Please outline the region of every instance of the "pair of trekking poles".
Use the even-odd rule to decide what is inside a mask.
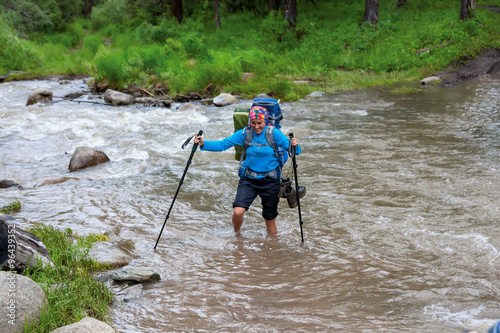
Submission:
[[[289,155],[292,159],[295,181],[295,191],[297,198],[297,204],[299,216],[299,222],[301,234],[301,240],[302,244],[304,243],[303,226],[301,211],[299,192],[298,178],[297,174],[296,151],[296,147],[292,146],[290,142]],[[188,169],[192,161],[193,156],[197,149],[199,144],[198,143],[194,143],[188,160],[177,189],[167,214],[154,248],[155,250],[157,246],[172,209],[185,177]],[[182,148],[184,149],[190,141],[193,136],[191,136],[183,143]],[[293,138],[293,133],[289,133],[289,139],[292,140]],[[200,130],[197,136],[201,136],[204,131]]]

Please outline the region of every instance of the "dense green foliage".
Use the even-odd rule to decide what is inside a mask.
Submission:
[[[47,247],[50,256],[55,263],[55,267],[35,268],[26,269],[22,274],[29,277],[42,286],[47,297],[48,307],[43,308],[38,325],[26,325],[25,332],[48,332],[60,327],[76,322],[88,316],[101,320],[106,321],[109,315],[109,305],[112,301],[112,293],[103,282],[96,281],[89,275],[90,271],[108,268],[90,259],[88,254],[92,244],[100,240],[106,240],[107,236],[99,234],[92,234],[85,237],[79,237],[69,229],[62,231],[55,228],[38,224],[28,230],[39,237]]]
[[[396,1],[380,3],[379,22],[376,26],[363,22],[364,1],[333,2],[329,1],[301,1],[298,5],[297,23],[294,29],[288,29],[282,13],[256,9],[244,1],[220,1],[222,28],[216,31],[213,16],[212,1],[205,1],[197,8],[190,7],[181,24],[169,16],[167,1],[103,0],[100,5],[94,8],[90,20],[79,19],[64,26],[64,31],[52,30],[36,37],[30,42],[11,35],[0,35],[0,46],[5,45],[0,52],[0,73],[12,70],[23,70],[32,74],[90,73],[100,80],[108,80],[112,87],[121,89],[134,85],[150,89],[161,83],[169,94],[202,91],[211,84],[214,94],[223,91],[234,91],[249,97],[261,91],[286,100],[295,100],[314,88],[309,85],[295,85],[293,79],[310,78],[324,90],[349,89],[414,79],[442,68],[461,58],[472,58],[483,48],[500,48],[500,14],[478,6],[475,19],[459,21],[460,0],[414,0],[397,9]],[[253,79],[246,83],[242,82],[242,73],[254,72]],[[4,30],[16,25],[14,20],[5,20],[1,26]],[[53,14],[52,25],[58,27],[57,15]],[[264,0],[259,2],[261,9],[266,9]],[[20,55],[6,60],[13,52]],[[44,0],[49,4],[57,0]]]

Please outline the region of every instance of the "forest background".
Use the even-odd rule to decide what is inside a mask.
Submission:
[[[499,5],[499,0],[444,0],[374,0],[277,0],[218,0],[213,1],[143,0],[0,0],[0,75],[4,74],[7,80],[55,74],[89,75],[115,89],[126,90],[140,89],[154,95],[169,96],[194,92],[209,97],[222,92],[233,92],[247,98],[263,92],[286,101],[298,100],[315,89],[330,92],[376,86],[398,87],[395,92],[406,92],[422,78],[476,56],[482,50],[492,48],[500,49],[500,14],[489,9]]]

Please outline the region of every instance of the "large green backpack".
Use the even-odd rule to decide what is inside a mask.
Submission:
[[[280,148],[276,148],[274,137],[272,134],[274,128],[280,129],[281,127],[279,122],[283,118],[279,103],[276,99],[270,98],[258,98],[253,101],[252,106],[262,106],[268,111],[269,123],[266,133],[265,133],[268,144],[274,151],[277,157],[281,168],[286,162],[289,156]],[[233,113],[234,132],[238,131],[245,128],[245,142],[244,146],[235,146],[235,159],[241,162],[244,160],[246,151],[253,138],[253,132],[249,124],[249,114],[250,108],[236,108]]]

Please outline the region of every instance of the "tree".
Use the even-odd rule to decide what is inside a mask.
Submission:
[[[182,0],[172,0],[171,7],[171,13],[174,18],[180,23],[181,23],[183,16]]]
[[[369,22],[375,25],[378,23],[379,0],[366,0],[365,3],[365,9],[364,18],[363,22]]]
[[[476,0],[461,0],[460,19],[460,20],[464,20],[475,17],[474,13],[476,4]]]
[[[285,0],[285,18],[289,24],[289,29],[293,29],[295,27],[297,12],[297,4],[296,0]]]
[[[218,1],[216,0],[214,0],[214,9],[215,23],[216,29],[220,29],[221,27],[219,11],[218,5]]]
[[[86,20],[91,15],[93,4],[94,6],[94,0],[85,0],[84,3],[83,15]]]

